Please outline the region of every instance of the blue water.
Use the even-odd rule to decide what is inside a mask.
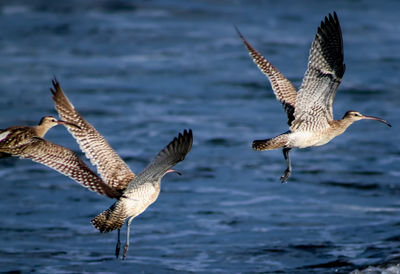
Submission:
[[[177,272],[216,273],[346,273],[373,265],[391,265],[400,262],[400,149],[399,140],[400,108],[400,30],[398,1],[283,1],[161,1],[67,1],[0,1],[0,128],[16,125],[35,125],[43,115],[56,115],[49,90],[53,74],[57,77],[69,98],[82,115],[99,130],[135,172],[140,172],[157,153],[184,128],[193,128],[195,142],[185,161],[176,166],[184,175],[169,174],[164,178],[160,198],[132,223],[131,245],[126,262],[114,259],[116,232],[101,234],[92,227],[89,220],[114,202],[89,191],[58,173],[28,160],[4,159],[0,161],[1,190],[0,195],[0,268],[2,272],[69,273],[173,273]],[[286,117],[265,78],[251,61],[233,26],[238,26],[247,39],[298,87],[306,68],[309,48],[320,21],[332,10],[337,10],[343,32],[346,72],[334,104],[335,118],[341,118],[345,110],[354,109],[366,114],[383,117],[393,124],[393,129],[372,121],[361,121],[351,126],[345,133],[323,147],[291,151],[294,173],[287,184],[280,184],[279,178],[285,167],[281,150],[258,152],[251,149],[252,139],[272,137],[287,130]],[[66,146],[81,154],[74,140],[63,127],[56,127],[45,137],[53,142]]]

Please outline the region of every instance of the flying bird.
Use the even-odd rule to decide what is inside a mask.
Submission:
[[[90,160],[93,165],[95,165],[100,176],[95,175],[95,180],[89,182],[90,189],[108,197],[118,199],[111,207],[100,214],[92,220],[92,224],[101,232],[107,232],[118,229],[118,239],[115,254],[118,259],[120,251],[120,229],[123,225],[128,218],[127,227],[126,242],[124,248],[123,258],[125,260],[129,245],[130,225],[133,219],[144,211],[151,204],[156,200],[160,192],[161,177],[170,172],[178,172],[171,167],[183,160],[192,147],[193,139],[192,130],[185,130],[170,142],[141,173],[135,175],[128,166],[111,147],[103,136],[76,111],[74,107],[64,93],[58,81],[54,78],[51,90],[56,107],[60,117],[65,121],[76,125],[79,127],[67,127],[68,130],[76,140],[81,149]],[[83,184],[89,184],[83,180]]]
[[[100,232],[108,232],[121,228],[127,218],[127,239],[124,247],[123,258],[125,260],[129,245],[130,225],[134,218],[146,210],[148,206],[155,202],[160,192],[161,180],[164,175],[170,172],[178,172],[172,168],[174,165],[183,160],[192,147],[193,138],[191,130],[187,131],[185,130],[183,134],[179,133],[178,137],[174,138],[154,159],[149,166],[136,176],[131,181],[123,192],[120,198],[109,208],[94,218],[91,222]],[[120,245],[118,236],[118,241],[116,250],[119,252]]]
[[[286,165],[286,169],[280,179],[285,183],[290,176],[292,171],[289,153],[292,148],[303,148],[324,145],[345,131],[353,122],[366,119],[379,121],[391,126],[387,121],[377,117],[364,115],[356,111],[351,110],[346,112],[341,120],[334,120],[332,106],[336,92],[346,69],[344,62],[342,32],[336,12],[325,17],[318,29],[310,50],[307,70],[300,88],[298,92],[289,80],[261,54],[251,46],[236,27],[238,33],[253,60],[259,68],[268,78],[276,97],[281,103],[288,117],[289,130],[275,137],[266,139],[253,141],[252,146],[254,150],[262,151],[282,148]]]

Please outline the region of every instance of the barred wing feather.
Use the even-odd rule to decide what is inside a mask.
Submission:
[[[115,189],[112,188],[104,182],[72,151],[64,147],[45,140],[38,137],[34,137],[29,144],[24,145],[14,149],[12,153],[13,156],[18,156],[21,158],[27,158],[47,166],[69,177],[85,187],[102,195],[112,198],[119,198],[122,194]]]
[[[297,93],[295,88],[289,80],[274,66],[264,57],[255,49],[252,47],[239,31],[236,27],[236,30],[246,47],[250,55],[255,63],[262,72],[266,75],[270,82],[273,90],[277,99],[281,102],[288,117],[288,124],[290,125],[294,118],[293,114],[295,108]]]
[[[319,27],[310,51],[308,66],[300,89],[298,93],[294,115],[295,119],[291,126],[291,131],[304,131],[321,130],[329,127],[329,121],[333,120],[333,112],[332,107],[334,98],[337,90],[345,71],[345,67],[343,53],[343,45],[341,29],[337,15],[334,12],[333,16],[329,13],[329,17],[325,17],[325,21],[321,22],[321,26]]]
[[[68,122],[78,125],[81,128],[67,127],[68,131],[74,136],[81,149],[90,160],[92,164],[96,166],[99,173],[104,182],[113,188],[120,190],[125,189],[128,184],[133,178],[135,175],[127,165],[111,147],[102,135],[77,112],[64,93],[56,79],[53,79],[53,85],[54,89],[50,89],[53,95],[53,99],[56,105],[57,110],[61,119]]]

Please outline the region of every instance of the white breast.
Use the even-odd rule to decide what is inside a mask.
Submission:
[[[289,147],[306,148],[306,147],[319,146],[323,145],[329,142],[333,137],[327,135],[322,132],[321,133],[317,132],[301,131],[303,132],[295,132],[290,134],[289,137]]]
[[[158,196],[160,191],[160,187],[155,186],[151,183],[146,183],[135,189],[132,189],[129,193],[125,193],[126,198],[122,198],[124,199],[125,206],[128,216],[136,216],[140,214],[146,210],[148,206],[152,204],[156,200]]]

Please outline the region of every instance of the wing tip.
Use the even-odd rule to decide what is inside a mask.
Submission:
[[[238,35],[243,42],[249,52],[250,56],[254,59],[254,54],[259,55],[261,55],[254,47],[250,45],[250,44],[245,38],[242,34],[239,29],[235,24],[234,27]]]
[[[324,17],[324,20],[322,20],[319,27],[318,28],[317,34],[327,34],[327,30],[331,32],[334,31],[338,31],[338,34],[339,32],[341,37],[341,29],[339,20],[336,12],[334,11],[333,13],[329,13],[328,15]]]
[[[239,36],[242,40],[245,40],[239,29],[235,24],[234,26],[235,30]]]
[[[344,63],[343,42],[342,32],[338,16],[335,10],[324,17],[317,29],[317,32],[314,39],[313,45],[314,47],[314,43],[330,43],[332,42],[337,44],[333,47],[336,48],[334,53],[337,56],[335,60],[336,65],[335,66],[335,72],[337,77],[342,78],[345,72],[346,68]]]
[[[178,163],[184,160],[186,156],[190,151],[192,147],[193,143],[193,131],[190,129],[186,129],[182,131],[184,132],[179,132],[177,136],[171,141],[158,153],[149,166],[146,170],[150,167],[152,167],[152,176],[159,179],[167,173],[173,170],[169,170]]]
[[[168,154],[172,154],[178,156],[179,154],[179,160],[177,161],[183,161],[187,153],[191,150],[193,142],[193,134],[192,129],[184,129],[183,133],[180,132],[177,137],[173,137],[175,138],[161,151],[163,151]]]
[[[189,152],[192,146],[193,140],[193,134],[192,129],[188,128],[190,129],[184,129],[183,134],[181,133],[178,134],[178,137],[175,137],[173,141],[174,143],[175,141],[178,145],[179,146],[183,146],[181,147],[185,148],[185,154]]]
[[[322,23],[329,24],[333,23],[335,24],[339,24],[339,21],[336,11],[334,11],[330,13],[328,13],[327,17],[326,15],[323,22],[322,20]]]
[[[58,81],[56,76],[54,75],[53,74],[53,79],[51,81],[53,86],[54,87],[50,88],[50,90],[53,95],[53,97],[55,96],[57,92],[61,89],[59,81]]]

